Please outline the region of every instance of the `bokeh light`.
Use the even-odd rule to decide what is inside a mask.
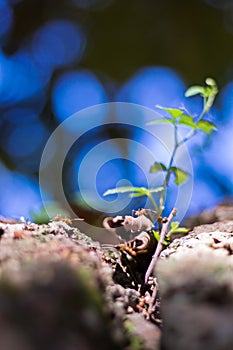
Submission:
[[[18,173],[9,171],[0,163],[0,170],[1,174],[0,181],[1,194],[0,203],[0,210],[1,216],[18,219],[23,215],[26,219],[30,219],[30,212],[38,208],[41,202],[38,185],[33,181],[27,177],[23,176]]]
[[[212,209],[217,205],[228,198],[228,195],[230,195],[232,185],[230,185],[229,180],[220,170],[219,174],[220,167],[217,171],[213,166],[212,159],[208,159],[211,155],[212,151],[208,148],[200,154],[193,158],[194,180],[194,186],[193,191],[192,198],[189,209],[187,215],[197,215],[202,211],[208,209],[208,210]],[[220,184],[223,180],[223,186]]]
[[[20,126],[15,127],[13,131],[10,135],[7,141],[6,145],[8,153],[10,156],[18,158],[22,157],[26,157],[33,153],[40,146],[43,141],[45,133],[45,128],[39,123],[32,123],[32,124]]]
[[[107,102],[107,97],[104,88],[101,83],[95,75],[91,72],[87,70],[82,70],[80,71],[70,71],[59,76],[55,83],[52,99],[53,103],[53,109],[56,117],[59,122],[63,122],[67,118],[73,114],[83,109],[93,105]]]
[[[9,58],[4,55],[3,52],[0,52],[0,100],[1,106],[7,107],[33,97],[37,94],[41,92],[44,87],[44,83],[40,76],[39,72],[37,68],[26,52],[22,51],[16,52],[16,54]]]
[[[48,22],[38,29],[38,30],[33,37],[31,48],[32,57],[34,61],[38,66],[41,71],[41,74],[50,77],[50,76],[54,69],[73,63],[78,63],[84,51],[86,43],[86,40],[84,32],[78,25],[66,20],[54,20]]]
[[[8,58],[3,52],[0,52],[0,102],[2,106],[9,106],[27,99],[32,98],[39,93],[42,93],[51,76],[55,69],[79,60],[85,48],[85,37],[83,31],[77,26],[68,21],[57,20],[47,23],[34,35],[31,47],[24,47]]]
[[[217,121],[218,131],[213,135],[212,140],[209,146],[206,150],[202,155],[203,156],[202,163],[204,167],[205,163],[209,168],[209,172],[215,174],[216,182],[215,186],[219,187],[218,188],[218,192],[222,190],[223,195],[227,196],[227,191],[229,196],[233,194],[233,164],[232,160],[233,138],[232,139],[233,131],[233,85],[231,81],[223,90],[221,93],[222,111]]]
[[[221,112],[220,121],[224,123],[228,123],[233,125],[233,82],[231,81],[222,89],[220,97],[221,97],[221,106],[222,104]]]
[[[18,107],[13,108],[12,106],[12,108],[5,110],[2,114],[2,118],[1,120],[5,122],[3,123],[11,123],[14,125],[21,126],[33,122],[37,121],[38,117],[38,114],[33,110],[28,108]]]
[[[157,104],[164,105],[164,106],[168,105],[172,107],[176,107],[180,105],[184,98],[185,85],[182,80],[177,73],[173,70],[169,68],[165,67],[146,67],[141,69],[131,78],[126,82],[120,90],[116,97],[116,101],[122,101],[135,103],[152,108]]]
[[[0,122],[1,127],[0,132],[1,137],[0,142],[1,147],[4,148],[5,153],[18,171],[27,170],[27,172],[31,174],[36,172],[38,168],[40,156],[46,141],[49,135],[47,128],[40,121],[36,112],[27,108],[10,108],[3,113]]]

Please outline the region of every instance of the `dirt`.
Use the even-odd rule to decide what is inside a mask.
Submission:
[[[70,227],[66,222],[58,221],[43,225],[37,225],[33,223],[0,223],[1,238],[0,243],[0,350],[58,349],[62,350],[127,349],[158,349],[161,332],[155,321],[146,321],[146,311],[148,303],[149,293],[145,291],[145,295],[140,294],[137,290],[131,277],[126,271],[120,260],[120,252],[114,249],[104,248],[74,227]]]
[[[208,225],[196,226],[186,237],[177,238],[162,252],[154,273],[147,285],[143,285],[144,268],[140,268],[146,260],[144,256],[132,256],[123,250],[116,249],[113,245],[103,246],[64,221],[53,221],[46,225],[37,225],[33,223],[0,222],[0,350],[32,350],[36,349],[81,350],[109,349],[134,350],[174,350],[193,349],[232,350],[233,346],[232,324],[233,318],[233,221],[227,220]]]

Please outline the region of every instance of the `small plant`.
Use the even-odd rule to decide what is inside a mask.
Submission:
[[[152,230],[157,241],[158,242],[154,253],[145,275],[145,283],[147,283],[149,277],[152,273],[157,260],[164,246],[168,244],[171,236],[174,232],[184,233],[189,231],[185,228],[179,226],[179,221],[171,222],[176,215],[176,209],[173,208],[168,218],[161,218],[164,210],[167,190],[172,177],[175,184],[179,186],[187,181],[189,174],[184,170],[174,165],[174,161],[177,150],[194,136],[198,132],[202,132],[208,135],[217,129],[216,125],[204,118],[211,108],[218,92],[218,89],[215,80],[211,78],[207,78],[205,81],[205,86],[193,86],[188,89],[185,94],[186,97],[190,97],[196,95],[200,95],[203,99],[203,106],[201,114],[198,116],[192,116],[183,108],[173,108],[158,106],[156,107],[166,112],[168,116],[161,119],[154,120],[148,123],[150,125],[155,125],[159,123],[169,123],[173,126],[174,132],[174,146],[169,160],[168,165],[156,160],[150,167],[150,172],[155,174],[159,172],[164,172],[164,180],[160,187],[153,188],[126,186],[107,190],[104,194],[104,196],[122,193],[128,193],[132,197],[137,197],[146,196],[150,201],[155,211],[158,224],[158,231]],[[179,127],[184,126],[188,129],[186,135],[180,140],[178,136]],[[159,194],[159,200],[156,202],[154,198],[155,193]]]
[[[178,149],[185,143],[191,139],[197,132],[203,132],[206,134],[210,134],[217,129],[216,125],[204,118],[211,108],[218,92],[218,89],[215,81],[211,78],[207,78],[205,82],[206,86],[193,86],[188,89],[185,94],[186,97],[190,97],[198,94],[202,96],[203,100],[203,108],[201,113],[199,116],[195,117],[189,114],[182,108],[178,109],[159,106],[157,105],[156,107],[166,112],[168,116],[161,119],[154,120],[148,123],[148,125],[155,125],[161,123],[170,123],[174,129],[174,147],[167,166],[165,164],[156,160],[150,168],[150,172],[153,173],[164,172],[165,174],[164,180],[160,187],[152,188],[128,186],[115,188],[107,190],[103,195],[105,196],[114,194],[127,193],[132,197],[137,197],[146,196],[150,201],[154,209],[158,214],[159,217],[163,212],[167,189],[172,176],[173,174],[174,183],[178,186],[185,182],[188,178],[189,174],[184,170],[179,168],[174,165],[174,159]],[[180,125],[188,128],[187,134],[180,140],[178,140],[178,133]],[[153,196],[156,193],[160,193],[159,201],[157,204]]]

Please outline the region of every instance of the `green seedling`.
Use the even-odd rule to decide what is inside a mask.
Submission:
[[[196,95],[200,95],[203,99],[203,108],[201,114],[196,117],[188,113],[182,108],[169,108],[156,105],[156,108],[160,109],[166,112],[167,116],[161,119],[157,119],[150,122],[147,124],[153,126],[162,123],[170,123],[174,129],[174,145],[168,165],[156,160],[151,166],[149,171],[155,174],[159,172],[164,172],[164,180],[161,186],[155,188],[137,187],[131,186],[119,187],[107,190],[103,195],[105,196],[114,194],[127,193],[132,197],[137,197],[146,196],[150,201],[154,209],[158,213],[158,217],[162,215],[164,207],[168,185],[172,177],[175,184],[179,186],[187,181],[189,174],[184,170],[174,165],[174,161],[177,151],[182,145],[188,141],[198,132],[202,132],[209,136],[217,128],[216,125],[204,118],[211,108],[218,92],[218,89],[215,80],[211,78],[207,78],[205,81],[205,86],[193,86],[188,89],[185,94],[186,97],[190,97]],[[186,135],[181,139],[178,138],[179,127],[184,126],[188,129]],[[154,198],[155,193],[159,194],[159,200],[156,202]]]
[[[192,86],[186,91],[185,96],[188,97],[199,95],[203,98],[203,106],[202,111],[199,116],[193,116],[182,108],[173,108],[158,106],[155,107],[166,112],[167,116],[161,119],[157,119],[147,123],[152,126],[161,123],[169,123],[173,126],[174,132],[174,146],[169,161],[167,165],[157,160],[150,166],[150,172],[154,174],[160,172],[164,172],[164,180],[160,187],[153,188],[126,186],[107,190],[103,196],[124,193],[128,193],[132,197],[137,197],[146,196],[150,201],[157,215],[157,219],[159,231],[152,230],[154,236],[158,242],[149,265],[145,274],[145,283],[147,283],[149,278],[153,272],[156,263],[164,246],[169,245],[172,234],[177,233],[188,233],[187,229],[179,226],[179,221],[172,221],[176,215],[176,210],[174,207],[167,218],[162,218],[165,205],[166,195],[169,184],[172,178],[177,187],[186,182],[190,175],[185,170],[175,166],[175,157],[178,149],[192,138],[196,133],[200,132],[209,135],[217,129],[216,125],[204,118],[211,108],[213,104],[218,91],[216,83],[213,78],[207,78],[205,82],[205,86]],[[184,137],[180,139],[178,131],[180,127],[185,127],[187,131]],[[156,201],[154,197],[155,193],[160,198]]]
[[[181,227],[179,221],[174,221],[170,223],[170,228],[168,232],[167,232],[165,236],[165,240],[163,241],[163,245],[166,246],[168,246],[169,245],[171,241],[171,237],[174,233],[179,234],[177,233],[183,234],[187,234],[189,231],[190,230],[185,227]],[[161,240],[160,239],[160,234],[158,231],[152,230],[153,234],[157,241]]]

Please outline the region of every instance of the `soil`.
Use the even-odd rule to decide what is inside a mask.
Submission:
[[[94,241],[65,220],[53,221],[46,225],[37,225],[33,223],[0,222],[0,350],[7,350],[74,350],[116,349],[127,350],[188,350],[216,349],[233,350],[233,336],[232,332],[233,314],[233,221],[227,220],[207,225],[197,226],[186,236],[174,240],[162,253],[155,269],[154,276],[150,278],[148,284],[143,284],[145,269],[140,266],[146,263],[146,255],[135,256],[122,249],[118,249],[113,245],[106,246]]]

